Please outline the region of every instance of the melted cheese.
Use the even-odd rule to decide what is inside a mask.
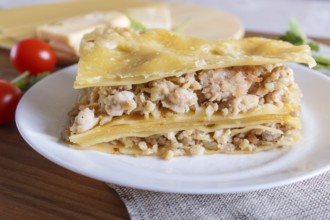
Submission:
[[[261,38],[248,38],[240,40],[226,40],[212,41],[196,38],[188,37],[161,29],[152,29],[142,32],[136,32],[132,30],[121,28],[111,28],[107,27],[97,29],[83,38],[80,49],[80,58],[78,66],[78,74],[74,84],[74,88],[80,88],[98,86],[109,86],[133,84],[138,84],[166,77],[179,75],[204,69],[212,69],[232,66],[255,65],[260,65],[272,63],[294,62],[305,63],[311,67],[315,65],[315,62],[311,55],[309,46],[295,46],[286,42]]]

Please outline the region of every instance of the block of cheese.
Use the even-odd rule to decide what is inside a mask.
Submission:
[[[129,8],[124,11],[95,12],[65,19],[51,23],[40,25],[36,27],[37,36],[50,42],[50,43],[55,50],[77,55],[79,54],[79,48],[80,42],[84,34],[88,33],[98,27],[108,25],[106,26],[121,27],[130,27],[130,20],[127,15],[143,24],[147,28],[156,28],[171,29],[171,18],[169,8],[165,5],[157,5],[153,6],[139,7],[133,8]]]
[[[109,12],[96,12],[79,16],[77,16],[51,23],[38,26],[36,30],[37,32],[37,37],[48,40],[55,50],[58,50],[67,52],[77,54],[79,49],[79,45],[83,35],[93,30],[97,27],[104,25],[116,26],[121,27],[129,27],[130,22],[125,14],[120,12],[114,11]]]
[[[158,5],[151,6],[145,7],[141,7],[127,8],[126,13],[135,20],[139,21],[141,23],[147,28],[160,28],[168,30],[172,29],[172,25],[171,12],[169,6],[167,5],[158,4]]]

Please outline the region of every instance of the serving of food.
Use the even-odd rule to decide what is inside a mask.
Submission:
[[[70,170],[105,182],[155,191],[189,193],[215,193],[238,192],[269,188],[308,178],[328,170],[329,153],[327,133],[329,127],[326,97],[329,81],[317,72],[305,67],[320,67],[319,59],[313,59],[309,46],[313,42],[301,34],[294,25],[283,39],[249,38],[243,39],[244,29],[239,19],[229,13],[193,5],[133,4],[115,3],[115,7],[104,6],[109,1],[99,0],[96,8],[95,1],[83,1],[83,7],[78,7],[73,3],[26,8],[31,12],[51,7],[66,13],[35,14],[41,22],[32,22],[26,18],[26,23],[30,25],[24,36],[38,38],[29,43],[16,37],[24,30],[15,24],[2,27],[1,47],[21,48],[24,53],[13,53],[12,61],[23,74],[15,84],[25,92],[17,108],[16,121],[18,129],[27,143],[48,159]],[[78,63],[50,74],[55,66],[49,66],[41,71],[33,71],[34,66],[25,66],[26,62],[40,65],[40,62],[30,62],[25,52],[35,46],[32,42],[45,41],[56,54],[51,56],[59,65],[61,58]],[[10,17],[8,10],[4,15]]]
[[[138,155],[157,155],[166,159],[183,155],[198,155],[214,153],[249,153],[267,150],[295,144],[300,138],[301,123],[299,101],[301,97],[300,91],[294,80],[293,71],[282,63],[293,62],[305,63],[311,66],[315,65],[308,46],[295,46],[285,42],[260,38],[248,38],[240,40],[228,40],[210,41],[186,36],[159,29],[152,29],[139,32],[130,29],[104,27],[84,36],[81,45],[77,76],[74,85],[75,89],[82,89],[82,94],[69,114],[71,123],[67,129],[65,137],[72,147],[79,149],[94,149],[114,153]]]

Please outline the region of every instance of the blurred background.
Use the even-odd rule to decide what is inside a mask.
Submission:
[[[221,9],[232,13],[240,18],[247,31],[266,32],[277,34],[280,34],[287,30],[288,24],[291,17],[295,17],[303,30],[309,36],[325,38],[330,38],[330,1],[324,0],[279,0],[275,1],[271,0],[153,0],[156,2],[181,3],[197,4],[209,6]],[[20,6],[41,3],[65,1],[63,0],[12,0],[0,0],[0,8],[10,8]]]

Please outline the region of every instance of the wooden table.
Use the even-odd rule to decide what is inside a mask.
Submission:
[[[125,206],[115,191],[102,182],[91,179],[77,174],[63,168],[47,160],[32,149],[22,138],[17,130],[15,123],[13,122],[7,125],[0,126],[0,219],[71,219],[130,219]],[[4,79],[9,80],[18,74],[11,66],[8,51],[0,50],[0,79]],[[260,36],[273,37],[273,35],[250,32],[246,36]],[[330,39],[318,39],[319,41],[330,45]]]
[[[14,122],[7,125],[0,125],[0,220],[14,219],[21,220],[39,219],[43,220],[58,219],[130,219],[125,206],[115,191],[102,182],[74,173],[55,164],[43,157],[31,148],[23,139],[20,135]],[[10,80],[18,74],[12,67],[10,63],[8,51],[0,50],[0,79]]]

